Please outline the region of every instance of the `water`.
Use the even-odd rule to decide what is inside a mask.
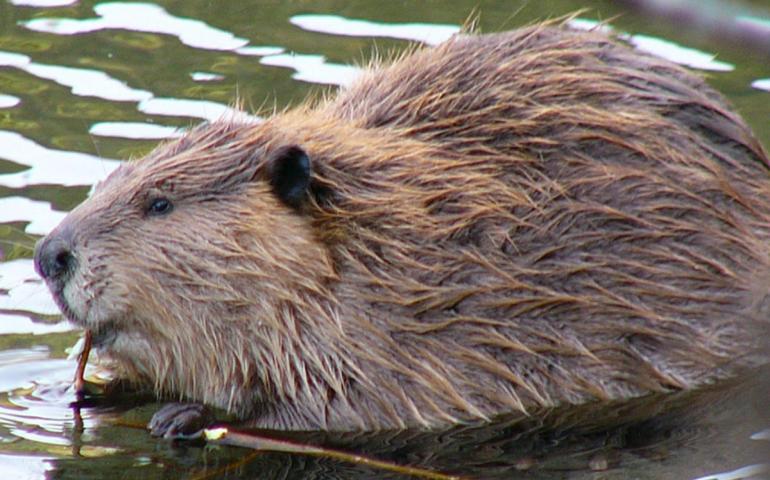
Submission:
[[[156,406],[128,395],[79,408],[70,407],[75,398],[70,383],[75,366],[66,353],[80,335],[60,319],[54,303],[34,273],[31,260],[33,244],[88,194],[91,185],[103,178],[123,160],[147,153],[158,140],[173,137],[192,125],[226,115],[242,115],[229,107],[236,98],[248,106],[297,104],[310,92],[348,84],[373,52],[403,49],[410,40],[434,45],[456,32],[474,10],[479,12],[482,31],[502,30],[589,7],[574,26],[579,27],[622,13],[616,3],[593,1],[519,2],[515,1],[387,2],[216,2],[200,1],[144,3],[55,0],[0,0],[0,425],[0,470],[6,478],[103,478],[109,475],[156,478],[196,475],[200,478],[265,476],[272,478],[384,478],[383,472],[327,459],[285,454],[250,456],[245,450],[174,446],[149,438],[142,427]],[[769,388],[763,384],[715,391],[687,407],[685,415],[598,433],[576,425],[544,432],[539,426],[506,421],[434,435],[407,432],[399,435],[305,439],[473,477],[582,478],[757,478],[770,476],[761,465],[770,445]],[[708,72],[711,83],[729,96],[765,144],[770,146],[770,74],[766,56],[694,35],[687,37],[675,26],[627,14],[611,24],[638,48]],[[758,24],[770,20],[770,10],[746,12]],[[651,407],[643,402],[624,406],[625,414]]]

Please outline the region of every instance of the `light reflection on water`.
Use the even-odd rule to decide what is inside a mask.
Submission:
[[[85,185],[92,185],[103,179],[119,165],[118,161],[78,152],[53,149],[41,145],[15,132],[0,130],[0,144],[3,148],[0,152],[0,158],[17,164],[26,168],[14,173],[0,174],[0,186],[4,186],[19,189],[27,186],[51,184],[68,186]],[[19,217],[19,221],[32,221],[32,217]]]
[[[630,35],[626,33],[615,33],[619,36],[640,50],[694,69],[722,72],[728,72],[734,70],[734,65],[716,60],[716,55],[680,45],[674,42],[664,39],[647,35],[639,34]],[[587,19],[576,18],[567,22],[574,28],[589,30],[599,28],[608,33],[613,31],[610,25]]]
[[[53,468],[51,461],[56,457],[42,453],[54,453],[58,456],[70,454],[72,450],[72,432],[78,429],[88,431],[96,426],[96,420],[88,411],[76,416],[70,404],[76,400],[72,386],[72,376],[75,366],[73,360],[51,359],[47,347],[39,346],[28,349],[7,350],[0,352],[0,450],[19,452],[15,454],[0,454],[0,470],[4,478],[37,479],[45,478],[45,473]],[[7,317],[0,315],[4,333],[15,333],[6,329]]]
[[[119,29],[176,36],[181,42],[193,48],[220,50],[233,50],[246,45],[248,40],[236,37],[232,33],[212,27],[201,21],[182,18],[168,14],[164,8],[150,3],[136,3],[110,2],[95,5],[94,10],[98,17],[89,19],[51,18],[37,18],[22,23],[31,30],[62,35],[73,35],[105,30]]]
[[[34,271],[32,259],[17,259],[0,263],[0,292],[6,292],[0,296],[0,311],[27,311],[45,315],[53,315],[58,314],[59,310],[52,298],[43,285],[41,281]],[[0,333],[4,332],[0,325]]]
[[[32,335],[55,337],[73,329],[69,324],[48,318],[58,310],[35,273],[29,255],[35,238],[50,231],[66,213],[54,207],[56,194],[75,187],[92,185],[107,176],[126,157],[138,147],[140,141],[173,138],[190,126],[190,120],[211,121],[224,117],[241,121],[259,121],[256,117],[237,111],[228,105],[253,77],[242,77],[244,70],[260,76],[256,95],[260,99],[276,85],[296,91],[303,87],[282,78],[290,68],[292,79],[309,84],[343,86],[354,80],[360,71],[360,51],[343,51],[344,44],[359,39],[405,39],[435,45],[457,32],[475,4],[458,6],[453,22],[425,19],[425,14],[390,23],[368,20],[362,15],[347,17],[328,9],[324,13],[291,12],[281,19],[282,24],[259,23],[259,9],[248,10],[256,25],[245,34],[243,28],[223,28],[229,22],[214,23],[212,11],[201,8],[206,20],[175,14],[153,3],[114,2],[76,5],[78,15],[67,9],[54,9],[39,17],[32,8],[76,4],[67,0],[12,0],[10,4],[28,6],[14,11],[20,20],[16,29],[0,33],[24,39],[70,42],[83,49],[83,57],[95,56],[89,43],[100,38],[138,33],[174,38],[183,45],[173,47],[176,56],[205,58],[187,70],[164,70],[164,64],[176,59],[140,56],[141,61],[156,62],[147,69],[128,49],[111,51],[109,58],[120,67],[123,56],[129,58],[126,71],[142,70],[142,76],[122,74],[120,68],[107,72],[95,67],[99,62],[64,61],[57,65],[46,52],[13,48],[13,42],[0,43],[0,75],[23,75],[45,85],[63,87],[67,92],[44,90],[54,104],[77,105],[84,99],[112,107],[101,116],[67,128],[70,136],[88,138],[87,145],[112,147],[111,154],[96,154],[58,146],[44,133],[12,123],[25,114],[52,116],[57,123],[69,121],[53,112],[32,110],[37,94],[26,95],[24,88],[3,91],[14,83],[0,81],[0,109],[12,120],[0,123],[0,227],[7,226],[18,236],[0,230],[0,339],[5,339],[0,355],[0,450],[16,454],[0,454],[0,472],[11,472],[15,478],[42,478],[51,467],[48,458],[67,456],[72,442],[72,431],[84,428],[85,437],[99,425],[87,408],[77,421],[70,404],[74,399],[70,384],[75,362],[62,359],[63,351],[36,344]],[[704,50],[646,34],[620,34],[638,48],[717,75],[741,68]],[[760,475],[760,466],[746,465],[712,478],[747,478]],[[172,91],[153,82],[153,67],[180,85]],[[768,78],[751,78],[743,87],[770,90]],[[753,442],[767,442],[767,425],[756,425]],[[585,17],[572,22],[576,28],[596,28],[596,21]],[[585,4],[565,1],[562,10],[541,17],[571,12]],[[33,343],[30,348],[11,348],[17,338]],[[150,464],[149,457],[138,455],[131,464]],[[333,50],[325,45],[337,37],[343,37]]]
[[[50,7],[54,7],[71,5],[77,3],[78,0],[9,0],[14,5],[20,6],[39,7],[43,8]]]
[[[17,97],[9,95],[0,94],[0,108],[9,108],[17,106],[21,100]]]
[[[76,400],[71,383],[75,365],[75,361],[50,358],[50,352],[44,346],[27,349],[6,350],[0,353],[0,394],[4,400],[0,403],[0,427],[14,437],[47,444],[62,446],[71,445],[67,434],[74,429],[73,409],[69,405]],[[94,422],[86,415],[88,426],[93,426]]]
[[[446,40],[461,31],[461,27],[457,25],[427,25],[423,23],[387,24],[358,19],[350,19],[335,15],[296,15],[290,18],[291,23],[309,31],[337,35],[365,37],[382,37],[418,41],[430,45],[436,45]]]
[[[25,232],[38,235],[44,235],[54,228],[66,215],[66,212],[55,211],[52,207],[50,203],[46,202],[32,200],[24,197],[4,197],[0,199],[0,223],[7,223],[17,221],[21,218],[30,220],[25,228]]]
[[[54,457],[34,456],[21,456],[4,454],[0,454],[0,468],[5,476],[10,479],[27,480],[34,480],[46,478],[46,472],[52,470],[53,466],[49,461]]]
[[[50,65],[33,62],[29,56],[10,52],[0,51],[0,67],[13,67],[40,78],[53,81],[63,86],[69,87],[74,95],[89,96],[115,101],[138,101],[152,97],[150,92],[130,88],[124,83],[114,79],[103,72],[97,70],[67,67],[55,65]]]
[[[118,137],[130,139],[142,139],[159,140],[177,137],[183,133],[183,129],[168,126],[151,124],[139,122],[96,122],[89,129],[90,135],[109,137]]]
[[[732,471],[719,473],[700,477],[695,480],[730,480],[757,479],[766,478],[765,475],[770,473],[770,469],[765,465],[749,465],[751,466],[742,467]]]

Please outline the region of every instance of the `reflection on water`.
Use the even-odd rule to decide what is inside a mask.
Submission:
[[[33,456],[24,456],[0,454],[0,464],[2,467],[3,474],[10,478],[23,480],[30,479],[39,479],[46,478],[45,473],[54,468],[49,461],[54,457]]]
[[[756,80],[751,83],[751,86],[757,89],[770,91],[770,78],[766,79],[760,79]]]
[[[32,259],[17,259],[0,263],[0,292],[4,292],[0,297],[0,316],[4,311],[23,311],[45,315],[54,315],[58,313],[58,309],[41,281],[34,272]],[[0,328],[0,333],[4,333],[5,321]]]
[[[9,108],[17,106],[21,100],[17,97],[9,95],[0,94],[0,108]]]
[[[41,145],[15,132],[0,130],[0,145],[4,146],[0,153],[0,158],[14,163],[25,168],[17,172],[0,174],[0,186],[4,186],[19,189],[27,186],[48,184],[69,186],[80,185],[93,185],[104,178],[119,165],[117,161],[79,152],[51,149]],[[16,220],[33,221],[28,217],[16,218]]]
[[[99,18],[85,19],[53,18],[38,18],[22,23],[28,28],[32,30],[63,35],[71,35],[88,33],[100,30],[120,29],[140,32],[155,33],[175,36],[183,43],[194,48],[218,50],[233,50],[246,45],[248,40],[236,37],[229,32],[212,27],[201,21],[177,17],[167,13],[165,9],[157,5],[149,3],[136,3],[112,2],[97,4],[93,9]]]
[[[59,84],[70,88],[73,94],[83,96],[90,96],[115,101],[138,101],[151,97],[150,92],[130,88],[123,82],[113,79],[103,72],[95,70],[34,63],[29,56],[20,54],[0,51],[0,67],[14,67],[40,78],[53,81]]]
[[[88,131],[91,135],[110,137],[118,137],[130,139],[158,139],[158,140],[171,138],[179,136],[184,130],[174,127],[137,122],[98,122],[91,125]],[[194,117],[197,115],[188,115]]]
[[[637,34],[615,33],[619,36],[640,50],[694,69],[727,72],[734,70],[734,65],[716,60],[716,55],[680,45],[672,41],[647,35]],[[599,28],[606,32],[613,32],[612,28],[607,24],[592,20],[577,18],[567,22],[574,28],[589,30]]]
[[[54,228],[64,217],[67,213],[53,210],[50,203],[32,200],[24,197],[4,197],[0,199],[0,222],[7,223],[23,220],[29,220],[24,231],[31,234],[44,235]]]
[[[9,0],[14,5],[20,6],[41,7],[50,7],[65,6],[75,4],[79,0]]]
[[[211,3],[198,0],[174,4],[56,0],[14,0],[0,4],[0,453],[0,470],[10,478],[43,478],[52,468],[59,479],[125,474],[127,467],[141,475],[187,476],[189,472],[214,473],[243,457],[243,451],[228,448],[207,452],[196,446],[177,448],[149,439],[141,427],[155,407],[119,408],[113,403],[70,406],[76,400],[70,384],[75,362],[65,359],[65,349],[77,338],[70,325],[60,320],[55,305],[34,271],[30,256],[35,240],[52,229],[95,183],[106,177],[123,159],[143,154],[158,140],[175,137],[196,122],[228,118],[240,121],[260,121],[257,117],[230,107],[237,97],[250,107],[296,104],[307,94],[309,84],[319,89],[351,83],[375,46],[380,53],[406,48],[406,40],[434,45],[455,34],[477,6],[483,31],[493,31],[576,11],[580,7],[599,8],[593,18],[608,18],[621,13],[597,1],[514,2],[453,0],[440,9],[429,2],[359,2],[342,12],[323,2],[265,6],[242,2]],[[593,470],[607,469],[600,478],[759,478],[767,473],[760,461],[770,442],[766,389],[756,393],[716,393],[712,404],[698,410],[700,416],[687,425],[659,422],[636,424],[597,433],[565,428],[544,432],[541,427],[511,422],[428,435],[411,432],[366,438],[309,438],[400,462],[408,462],[452,472],[466,466],[464,473],[475,477],[596,478]],[[766,65],[713,45],[693,45],[677,31],[670,31],[623,16],[611,28],[635,47],[691,67],[711,71],[711,81],[731,95],[767,145],[770,138],[770,81]],[[243,474],[329,478],[385,478],[382,472],[328,460],[267,453],[251,460]],[[596,19],[573,19],[574,28],[597,28]],[[626,409],[621,418],[634,416]]]
[[[225,77],[222,75],[206,72],[193,72],[189,75],[194,81],[201,82],[206,82],[219,81],[224,79]]]
[[[309,31],[336,35],[370,37],[385,37],[422,42],[429,45],[436,45],[446,40],[462,29],[456,25],[430,25],[423,23],[386,24],[357,19],[350,19],[334,15],[296,15],[290,18],[291,23]]]
[[[3,351],[0,355],[0,431],[0,435],[8,441],[28,440],[30,442],[61,446],[71,445],[66,433],[72,430],[74,424],[73,413],[69,403],[75,400],[71,385],[74,363],[70,361],[50,358],[50,353],[47,348],[40,346],[24,350],[19,349]],[[89,426],[94,424],[89,418]]]
[[[732,471],[712,474],[699,478],[695,480],[733,480],[766,478],[766,475],[770,474],[770,469],[765,465],[752,465],[740,468]]]
[[[2,335],[17,334],[23,334],[40,335],[61,332],[65,332],[72,331],[74,328],[67,320],[62,320],[52,324],[42,323],[23,315],[18,315],[3,313],[0,316],[0,322],[2,322]],[[26,303],[23,305],[26,307]]]
[[[297,72],[292,75],[293,79],[307,82],[346,86],[356,77],[359,71],[358,68],[352,66],[335,64],[327,62],[324,56],[320,55],[300,54],[292,53],[290,54],[280,54],[267,56],[262,59],[260,63],[264,65],[291,68]]]
[[[149,115],[164,115],[183,116],[212,121],[219,119],[226,118],[238,121],[248,121],[251,116],[219,103],[203,100],[164,98],[152,98],[138,103],[138,110]]]

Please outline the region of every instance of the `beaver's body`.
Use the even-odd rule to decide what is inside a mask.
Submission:
[[[333,100],[272,117],[257,126],[222,122],[203,126],[116,172],[38,248],[37,263],[69,318],[94,331],[96,342],[130,379],[154,385],[158,392],[229,409],[265,428],[352,430],[436,425],[553,405],[632,397],[655,391],[697,388],[765,360],[758,354],[760,332],[768,327],[766,299],[770,285],[770,180],[766,155],[747,127],[702,80],[668,62],[635,52],[599,34],[537,26],[503,34],[457,37],[434,49],[417,51],[390,66],[373,69]]]

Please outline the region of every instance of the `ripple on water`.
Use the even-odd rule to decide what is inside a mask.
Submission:
[[[139,101],[153,96],[150,92],[129,87],[125,82],[115,79],[103,72],[98,70],[34,63],[29,56],[16,53],[0,51],[0,67],[10,67],[19,69],[39,78],[53,81],[60,85],[70,88],[74,95],[92,97],[121,102],[126,101]]]
[[[48,347],[39,346],[26,349],[17,349],[0,352],[0,413],[0,426],[5,436],[49,445],[60,446],[70,445],[70,434],[75,427],[76,419],[70,404],[76,400],[72,384],[72,380],[76,365],[76,361],[50,358]],[[93,427],[96,423],[85,411],[77,421],[87,428]]]
[[[180,136],[185,130],[174,127],[138,122],[98,122],[89,127],[89,133],[97,136],[127,138],[128,139],[145,139],[156,140],[174,138]]]
[[[147,114],[156,115],[181,116],[203,119],[213,121],[224,119],[235,121],[250,122],[258,118],[244,112],[216,102],[201,100],[170,98],[152,98],[140,102],[138,106],[139,111]]]
[[[72,35],[110,29],[121,29],[140,32],[164,34],[177,37],[182,43],[195,48],[215,50],[232,50],[246,45],[248,41],[231,33],[208,25],[202,21],[174,16],[158,5],[147,3],[129,3],[115,2],[98,4],[93,8],[98,18],[84,19],[52,18],[38,18],[22,22],[25,27],[32,30],[63,35]]]
[[[209,72],[201,72],[195,71],[197,72],[191,72],[190,75],[191,79],[197,82],[211,82],[220,81],[226,78],[222,75]]]
[[[44,323],[34,320],[28,316],[22,315],[9,314],[0,312],[0,335],[18,334],[25,334],[40,335],[73,331],[75,328],[70,322],[63,320],[53,323]]]
[[[0,311],[19,311],[32,312],[42,315],[59,315],[59,310],[43,282],[36,273],[31,259],[19,259],[0,263]],[[3,334],[3,328],[0,324],[0,334]]]
[[[71,5],[76,4],[79,0],[10,0],[11,4],[19,6],[40,7],[46,8],[51,7],[58,7]]]
[[[49,202],[32,200],[25,197],[15,196],[9,197],[0,197],[0,223],[9,222],[28,222],[24,232],[32,234],[44,235],[51,230],[66,216],[67,212],[63,212],[54,210]]]
[[[692,48],[683,46],[669,40],[648,35],[620,33],[617,35],[628,42],[639,50],[691,68],[723,72],[728,72],[734,70],[734,65],[716,60],[716,55]],[[609,24],[586,18],[574,18],[567,23],[573,28],[584,30],[599,30],[610,33],[613,29]]]
[[[263,57],[259,62],[264,65],[291,68],[296,71],[292,76],[293,79],[312,83],[317,83],[344,86],[348,85],[357,77],[360,72],[359,68],[348,65],[336,64],[327,62],[324,56],[320,55],[298,54],[280,54]]]
[[[766,78],[764,79],[760,79],[754,80],[751,84],[752,87],[758,89],[763,90],[770,91],[770,78]]]
[[[15,188],[21,188],[32,185],[56,185],[73,186],[92,185],[103,179],[121,163],[116,160],[108,159],[84,153],[47,148],[15,132],[0,130],[0,143],[3,147],[0,151],[0,158],[19,164],[28,168],[19,172],[8,174],[0,174],[0,185]]]
[[[417,41],[432,45],[436,45],[446,40],[455,34],[461,32],[461,27],[457,25],[447,25],[424,23],[389,23],[375,22],[359,19],[351,19],[336,15],[324,15],[307,14],[303,15],[296,15],[290,18],[290,22],[305,30],[336,35],[367,37],[384,37]]]
[[[697,478],[696,480],[760,480],[767,477],[765,476],[770,473],[770,465],[766,464],[758,464],[744,467],[731,471],[713,474]]]
[[[0,469],[3,473],[4,478],[18,480],[37,479],[47,478],[46,472],[55,469],[51,463],[54,457],[38,456],[22,456],[16,455],[0,454]]]
[[[11,108],[16,106],[20,104],[21,100],[17,97],[9,95],[0,94],[0,108]]]

